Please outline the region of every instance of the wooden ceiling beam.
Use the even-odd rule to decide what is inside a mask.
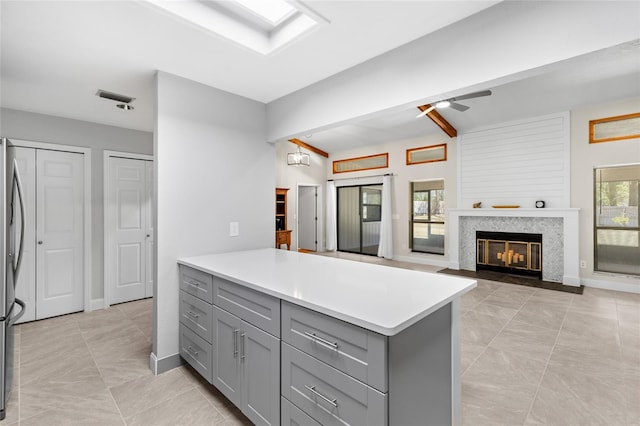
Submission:
[[[434,109],[427,113],[427,116],[437,125],[449,136],[452,138],[457,136],[457,130],[437,111],[438,110]],[[430,103],[425,105],[419,106],[417,107],[421,112],[431,107]]]
[[[289,141],[299,146],[326,158],[329,158],[329,153],[326,152],[306,143],[296,138],[291,138],[293,139],[289,139]]]

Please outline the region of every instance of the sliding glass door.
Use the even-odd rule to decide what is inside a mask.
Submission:
[[[380,237],[382,185],[368,185],[364,186],[337,187],[337,217],[338,251],[342,251],[362,254],[377,255]]]

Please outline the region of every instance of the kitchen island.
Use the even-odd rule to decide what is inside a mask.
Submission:
[[[460,396],[459,346],[460,296],[477,285],[473,280],[314,255],[273,249],[261,249],[180,259],[180,355],[243,411],[253,423],[267,425],[314,424],[423,425],[459,424]]]

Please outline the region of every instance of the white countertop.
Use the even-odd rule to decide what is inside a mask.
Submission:
[[[234,282],[385,335],[395,335],[475,287],[477,281],[446,275],[398,268],[270,248],[193,257],[178,259],[179,263]]]

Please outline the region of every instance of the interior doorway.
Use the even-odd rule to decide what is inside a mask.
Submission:
[[[372,255],[377,255],[380,238],[382,192],[382,185],[362,185],[358,186],[345,186],[337,188],[337,221],[338,251]]]
[[[318,252],[319,238],[321,234],[320,223],[321,202],[319,197],[321,188],[317,185],[298,185],[297,204],[297,243],[298,251],[309,252]]]
[[[108,305],[145,298],[153,296],[153,249],[154,245],[153,188],[154,174],[152,156],[107,152],[105,156],[105,293]]]

